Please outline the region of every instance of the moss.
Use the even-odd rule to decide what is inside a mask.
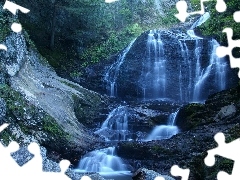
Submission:
[[[10,130],[5,129],[7,130],[2,131],[0,134],[0,138],[5,145],[8,145],[11,141],[15,141],[16,139],[16,137],[12,135],[9,131]]]
[[[56,137],[59,138],[67,140],[70,138],[70,135],[65,132],[57,123],[55,120],[55,119],[48,115],[45,115],[43,118],[43,130],[53,137],[56,138]]]
[[[18,124],[20,127],[21,131],[25,134],[29,134],[30,133],[30,129],[25,125],[24,126],[23,122],[19,122]]]
[[[6,84],[2,84],[4,85],[0,85],[0,97],[4,99],[6,103],[7,107],[7,116],[23,120],[25,119],[25,115],[26,111],[33,116],[33,115],[37,113],[37,111],[35,107],[27,102],[22,95],[18,92],[14,90],[9,86]]]
[[[216,2],[214,1],[207,2],[205,5],[209,12],[210,12],[211,18],[208,20],[203,24],[199,28],[202,34],[206,36],[210,36],[214,35],[217,40],[221,42],[222,45],[226,45],[227,47],[227,38],[226,34],[222,32],[224,28],[229,27],[233,28],[233,39],[239,39],[240,37],[240,27],[239,23],[236,23],[233,18],[233,13],[238,10],[239,10],[240,6],[240,4],[238,0],[232,0],[230,1],[226,1],[227,7],[227,11],[226,11],[222,13],[217,12],[216,7],[215,9]],[[238,53],[237,52],[239,58],[239,51]]]
[[[47,132],[51,136],[59,138],[69,139],[69,135],[66,133],[64,131],[57,123],[54,118],[53,118],[49,115],[43,112],[43,116],[39,116],[38,112],[39,113],[37,108],[26,101],[19,92],[13,90],[12,88],[5,84],[6,85],[0,85],[0,97],[5,99],[7,106],[7,116],[9,120],[7,121],[12,121],[12,118],[18,120],[17,123],[20,127],[23,133],[26,134],[30,134],[33,127],[33,129],[35,128],[31,125],[26,124],[26,122],[30,119],[26,119],[25,114],[27,113],[26,112],[34,118],[36,116],[40,117],[42,119],[42,123],[41,123],[36,126],[42,126],[43,130]]]
[[[11,31],[12,31],[10,27],[12,23],[16,21],[18,22],[11,13],[7,11],[4,11],[2,6],[0,4],[0,25],[1,23],[0,30],[0,42],[4,41],[7,36],[8,35],[9,35]]]
[[[226,142],[230,142],[239,138],[240,136],[240,125],[239,124],[235,124],[237,125],[234,125],[234,127],[230,128],[225,135],[226,139]]]

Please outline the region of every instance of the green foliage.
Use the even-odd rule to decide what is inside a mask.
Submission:
[[[17,21],[16,18],[13,17],[10,12],[9,12],[5,10],[4,11],[1,5],[0,8],[0,26],[1,24],[0,29],[0,42],[2,42],[7,36],[11,31],[10,25],[15,21],[13,20]]]
[[[43,120],[43,130],[48,133],[52,135],[53,137],[64,138],[68,138],[67,132],[66,134],[63,130],[56,122],[51,116],[47,115],[46,115]]]
[[[87,59],[89,61],[84,61],[86,62],[81,65],[84,67],[92,63],[95,63],[107,58],[108,57],[112,54],[114,54],[118,52],[128,45],[132,39],[133,40],[136,37],[140,35],[142,32],[143,31],[139,25],[140,24],[135,23],[135,24],[130,25],[125,28],[119,32],[111,31],[109,37],[106,41],[101,44],[96,44],[91,47],[86,51],[82,54],[82,59],[83,61]]]
[[[179,21],[174,15],[178,13],[178,12],[175,6],[171,7],[170,9],[166,9],[167,11],[165,12],[165,16],[162,17],[161,20],[164,27],[170,27],[178,23]]]
[[[199,0],[190,0],[190,3],[191,11],[200,11],[201,10],[201,6],[200,5],[201,1]]]
[[[25,109],[27,106],[29,113],[35,114],[33,105],[31,105],[27,104],[27,103],[19,92],[13,90],[12,88],[5,84],[2,85],[0,85],[0,97],[4,99],[6,103],[7,107],[7,114],[12,117],[17,118],[20,120],[19,118],[24,119],[24,113],[26,109]]]
[[[6,128],[5,130],[0,133],[0,138],[5,145],[8,145],[11,141],[15,141],[16,139],[16,137],[10,133]]]
[[[95,63],[105,59],[121,50],[129,44],[134,38],[138,36],[144,31],[151,29],[169,27],[178,22],[174,15],[176,11],[175,4],[162,3],[165,15],[161,15],[156,8],[154,0],[145,1],[123,0],[112,3],[105,3],[104,1],[94,0],[87,0],[61,1],[57,0],[53,4],[43,0],[30,2],[27,0],[22,0],[20,4],[32,10],[28,15],[19,14],[19,16],[24,28],[28,30],[30,37],[34,42],[39,51],[58,72],[65,72],[70,74],[70,72],[78,72],[80,67],[84,67],[92,63]],[[52,31],[53,18],[56,14],[55,41],[55,49],[50,49],[49,47]],[[53,10],[57,10],[54,16]]]
[[[205,4],[207,7],[208,11],[209,11],[211,16],[209,20],[207,20],[204,24],[200,26],[200,30],[202,33],[202,34],[207,36],[214,35],[217,39],[219,41],[224,45],[227,45],[227,41],[226,34],[222,32],[223,29],[227,27],[233,28],[234,34],[233,38],[235,39],[235,38],[239,39],[240,37],[240,24],[235,22],[233,18],[233,14],[234,12],[239,10],[240,8],[240,2],[237,0],[226,1],[227,6],[227,10],[225,12],[221,13],[217,12],[215,8],[216,2],[214,1],[209,2]]]

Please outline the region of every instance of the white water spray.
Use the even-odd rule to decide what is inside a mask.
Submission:
[[[110,96],[112,96],[112,97],[117,95],[117,79],[119,72],[119,70],[124,61],[125,58],[127,54],[131,48],[134,43],[136,39],[134,39],[122,53],[119,57],[117,61],[111,65],[109,69],[107,71],[105,75],[104,79],[107,83],[108,87],[110,90]]]
[[[103,123],[100,129],[94,132],[97,134],[105,138],[106,141],[112,140],[113,141],[125,141],[128,139],[126,138],[129,134],[128,127],[128,111],[126,106],[119,106],[109,113],[109,114],[107,118]]]
[[[169,118],[168,119],[168,124],[166,125],[160,125],[155,127],[150,134],[146,139],[146,141],[157,140],[166,139],[170,138],[174,135],[176,135],[179,131],[178,127],[174,125],[176,120],[177,115],[179,110],[175,112],[170,114]]]

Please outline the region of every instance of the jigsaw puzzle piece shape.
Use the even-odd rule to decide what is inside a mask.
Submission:
[[[215,155],[218,155],[229,159],[234,160],[238,158],[238,153],[237,155],[236,150],[239,151],[240,149],[240,143],[239,139],[237,139],[229,143],[225,143],[225,137],[223,133],[219,132],[214,137],[215,141],[218,143],[218,147],[215,148],[207,151],[208,153],[207,157],[204,160],[205,164],[209,166],[213,166],[215,163]]]
[[[22,13],[26,13],[25,14],[30,12],[30,10],[14,3],[7,0],[6,0],[5,5],[4,3],[3,9],[8,9],[12,14],[16,15],[16,14],[19,9]]]
[[[20,170],[20,167],[14,159],[12,158],[11,153],[17,151],[19,148],[19,146],[17,142],[13,141],[7,146],[9,147],[4,147],[0,142],[0,158],[1,162],[5,162],[4,163],[0,163],[0,169],[1,179],[14,179],[16,178],[16,174],[18,174]]]
[[[230,28],[226,28],[222,31],[225,32],[227,35],[228,43],[228,47],[221,46],[216,49],[216,52],[217,56],[222,57],[226,56],[227,55],[228,55],[230,60],[230,64],[231,68],[240,68],[240,58],[237,58],[233,57],[232,52],[233,48],[238,47],[240,48],[240,40],[234,40],[232,39],[233,35],[233,30]],[[238,75],[240,79],[240,70],[238,74]]]
[[[186,1],[179,1],[176,3],[176,7],[179,13],[174,15],[176,16],[175,17],[179,19],[181,22],[185,22],[187,17],[190,15],[187,13],[187,9],[188,7]]]
[[[240,11],[236,11],[233,15],[235,22],[239,23],[240,21]]]
[[[217,0],[216,6],[215,6],[217,11],[220,12],[222,12],[226,11],[227,7],[225,2],[223,1],[225,0]]]
[[[171,167],[171,174],[176,177],[179,176],[183,177],[182,178],[181,180],[188,180],[190,172],[190,170],[188,169],[183,169],[176,165],[175,165]]]
[[[165,180],[165,178],[160,176],[157,176],[157,178],[156,176],[154,180]]]
[[[34,173],[39,174],[37,173],[42,173],[42,158],[40,148],[38,144],[34,142],[33,142],[29,144],[28,149],[29,152],[35,156],[25,164],[21,167],[22,171],[26,172],[27,173],[31,168],[31,172]]]
[[[93,180],[88,176],[82,176],[80,180]]]
[[[233,170],[232,169],[232,174],[230,175],[225,172],[221,171],[218,174],[218,180],[224,180],[226,179],[231,180],[235,180],[239,179],[240,175],[240,170],[239,172],[240,166],[240,159],[239,155],[240,147],[240,139],[237,139],[229,143],[225,143],[225,137],[223,133],[217,133],[214,138],[217,143],[218,143],[218,147],[215,148],[208,151],[208,154],[204,161],[207,166],[213,166],[215,163],[215,156],[218,155],[234,161]]]

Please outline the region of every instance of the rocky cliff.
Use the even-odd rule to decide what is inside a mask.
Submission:
[[[228,59],[219,59],[215,53],[216,47],[219,45],[215,39],[204,39],[197,37],[193,37],[178,30],[151,30],[144,33],[116,56],[112,56],[105,64],[103,62],[88,68],[85,74],[85,78],[89,80],[85,83],[81,82],[89,88],[103,93],[104,92],[112,96],[119,97],[125,99],[132,97],[145,99],[168,98],[182,102],[196,102],[203,101],[211,94],[234,86],[237,82],[237,76],[230,68]]]
[[[48,148],[50,152],[55,152],[64,158],[77,161],[83,151],[93,146],[97,139],[91,133],[83,124],[92,123],[97,115],[106,106],[102,96],[56,75],[53,69],[49,66],[47,62],[27,40],[24,32],[21,34],[11,33],[6,39],[4,43],[8,49],[7,51],[1,51],[0,60],[1,73],[0,96],[1,111],[0,115],[1,123],[5,122],[10,123],[10,127],[1,135],[1,139],[7,144],[10,140],[15,140],[23,145],[35,141]]]

